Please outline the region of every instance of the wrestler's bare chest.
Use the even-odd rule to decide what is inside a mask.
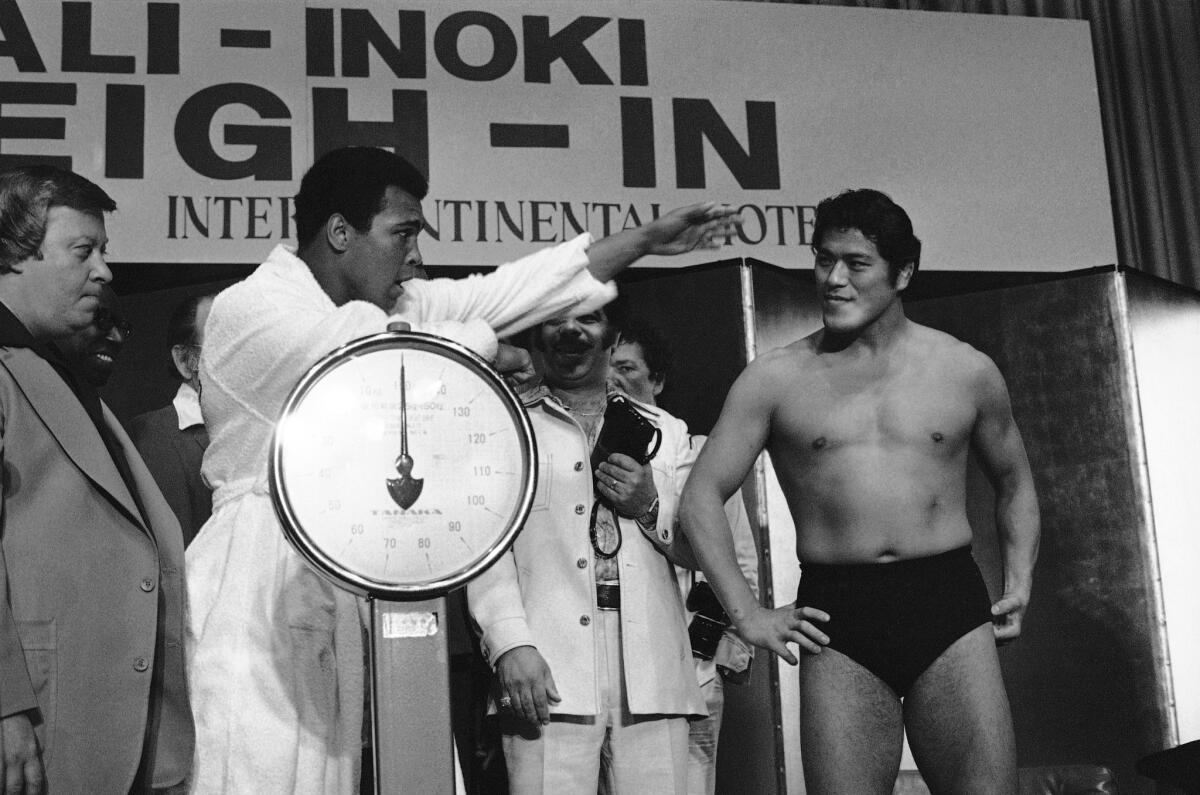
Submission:
[[[775,404],[767,447],[796,524],[798,549],[809,560],[872,560],[917,554],[923,550],[961,543],[971,535],[962,505],[965,459],[977,413],[969,382],[943,363],[918,360],[900,363],[893,361],[858,367],[806,367],[796,373]]]
[[[957,454],[968,443],[977,412],[968,383],[951,368],[933,361],[869,362],[845,364],[820,362],[798,367],[777,398],[772,422],[771,443],[802,459],[829,457],[841,450],[872,449],[882,453],[908,451],[938,457]]]

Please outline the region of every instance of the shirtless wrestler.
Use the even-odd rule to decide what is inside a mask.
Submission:
[[[922,775],[934,793],[1015,793],[1017,786],[1011,718],[995,645],[1018,636],[1030,594],[1039,537],[1039,517],[1032,476],[1002,376],[990,359],[964,342],[907,320],[900,297],[919,265],[920,245],[906,213],[881,192],[857,189],[823,201],[817,210],[813,239],[815,279],[822,309],[823,329],[753,361],[732,387],[717,425],[695,466],[682,497],[681,521],[699,560],[743,638],[797,663],[786,643],[799,643],[802,757],[809,795],[891,793],[900,761],[904,728]],[[723,508],[763,449],[769,453],[795,522],[802,577],[795,604],[770,611],[758,604],[737,567]],[[995,514],[1002,550],[1004,593],[992,604],[970,552],[972,535],[965,509],[967,451],[974,450],[995,490]]]

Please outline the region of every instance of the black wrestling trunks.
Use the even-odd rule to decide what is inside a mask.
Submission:
[[[830,614],[830,622],[815,624],[830,637],[829,647],[839,651],[879,677],[900,697],[904,697],[921,674],[958,639],[983,624],[991,624],[991,604],[985,584],[968,545],[933,556],[885,563],[845,564],[803,564],[796,605],[818,608]]]

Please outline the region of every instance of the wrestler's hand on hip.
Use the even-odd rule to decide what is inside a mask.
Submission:
[[[817,655],[830,640],[813,622],[827,622],[830,616],[823,611],[812,607],[796,607],[793,603],[777,609],[759,607],[738,622],[734,628],[737,634],[745,641],[775,653],[791,665],[796,665],[798,660],[787,647],[787,643],[797,643],[803,652]]]
[[[536,647],[526,645],[513,648],[501,655],[496,665],[502,708],[506,697],[512,702],[508,708],[513,715],[534,724],[548,724],[550,716],[549,707],[561,701],[548,665]]]
[[[0,719],[0,777],[5,793],[40,795],[46,791],[44,769],[35,732],[28,714],[22,712]]]
[[[1016,639],[1021,633],[1023,617],[1028,605],[1029,597],[1027,593],[1013,592],[1005,594],[991,606],[993,632],[997,644],[1003,644]]]
[[[594,473],[598,492],[613,504],[619,515],[627,517],[637,517],[647,513],[658,494],[653,478],[653,469],[650,463],[638,464],[636,460],[624,454],[612,453],[606,461],[600,463]]]

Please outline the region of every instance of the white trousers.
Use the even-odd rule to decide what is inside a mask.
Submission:
[[[709,713],[708,717],[692,721],[689,726],[688,795],[715,795],[717,747],[720,732],[724,701],[723,683],[720,674],[716,674],[705,684],[700,687]]]
[[[595,795],[602,772],[614,795],[686,795],[688,751],[688,721],[684,716],[631,715],[625,696],[619,611],[600,610],[597,619],[596,671],[601,701],[601,713],[596,716],[552,715],[549,725],[538,727],[510,718],[504,720],[502,742],[512,795]]]

